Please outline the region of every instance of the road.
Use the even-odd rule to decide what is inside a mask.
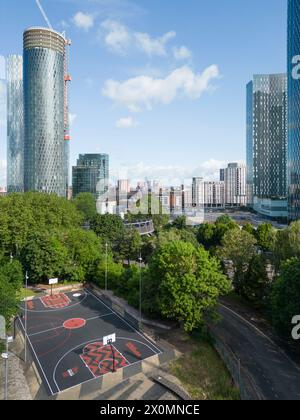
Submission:
[[[258,389],[264,400],[300,400],[300,369],[284,352],[284,351],[259,329],[246,319],[226,306],[220,304],[219,312],[222,317],[221,322],[216,325],[213,330],[234,353],[241,360],[241,364],[246,370]]]

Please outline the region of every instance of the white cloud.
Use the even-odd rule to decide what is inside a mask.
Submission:
[[[138,48],[145,52],[150,57],[154,55],[161,56],[167,56],[166,48],[166,44],[172,39],[176,37],[176,32],[171,31],[158,38],[152,38],[149,34],[145,33],[135,33],[135,39],[137,43]]]
[[[92,15],[81,12],[79,12],[73,17],[73,21],[76,26],[80,29],[87,31],[93,27],[94,25],[94,18]]]
[[[116,21],[111,20],[107,20],[102,23],[101,27],[107,32],[105,36],[105,42],[107,46],[115,52],[121,54],[125,54],[130,42],[131,37],[130,33],[125,26]]]
[[[116,127],[119,128],[133,128],[138,126],[138,123],[134,118],[130,117],[120,118],[116,123]]]
[[[125,82],[121,82],[113,80],[107,80],[101,93],[116,104],[127,107],[132,112],[138,112],[144,109],[152,109],[153,105],[158,104],[169,104],[178,98],[183,97],[191,99],[199,99],[204,92],[213,89],[211,82],[220,76],[219,70],[217,65],[212,65],[199,74],[194,73],[189,67],[184,66],[173,71],[165,78],[155,78],[148,76],[140,76],[129,79]]]
[[[69,120],[70,126],[72,126],[77,118],[77,114],[69,113]]]
[[[149,57],[154,56],[167,56],[167,45],[169,41],[176,37],[176,33],[173,31],[168,32],[162,36],[157,38],[152,37],[150,34],[146,33],[136,32],[128,28],[118,21],[109,19],[101,23],[99,35],[100,40],[104,38],[105,44],[114,52],[120,54],[125,55],[130,47],[146,53]]]
[[[188,59],[192,57],[192,53],[187,47],[183,46],[179,47],[175,47],[173,50],[173,53],[176,60],[184,60]]]
[[[111,177],[113,178],[120,179],[120,172],[122,172],[122,178],[131,180],[133,185],[138,182],[142,182],[146,180],[158,180],[162,185],[169,186],[177,186],[184,184],[187,186],[191,185],[193,177],[203,177],[205,181],[219,181],[219,170],[227,165],[227,162],[211,159],[202,163],[197,167],[193,168],[181,166],[167,165],[156,165],[158,166],[147,165],[143,162],[139,162],[138,164],[131,166],[119,166],[117,171],[111,170]]]

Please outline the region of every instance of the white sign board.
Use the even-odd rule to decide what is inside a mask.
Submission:
[[[116,334],[112,334],[112,335],[107,336],[103,338],[103,345],[105,346],[110,345],[116,342]]]
[[[58,284],[58,279],[57,278],[55,279],[49,279],[49,285],[54,285]]]

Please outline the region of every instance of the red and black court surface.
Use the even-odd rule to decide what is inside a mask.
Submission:
[[[27,331],[28,345],[49,395],[54,395],[58,393],[113,372],[114,370],[123,369],[155,355],[161,354],[161,350],[147,338],[121,317],[89,290],[82,290],[77,292],[57,294],[36,298],[27,302]],[[116,333],[117,340],[112,346],[103,346],[103,337]],[[25,332],[25,303],[23,303],[20,321],[23,332]]]

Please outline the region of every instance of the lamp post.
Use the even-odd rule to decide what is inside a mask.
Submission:
[[[139,309],[139,319],[140,329],[142,329],[142,260],[143,262],[142,258],[141,253],[139,258],[140,276],[140,297],[139,302],[140,300]]]
[[[24,327],[25,331],[24,340],[24,357],[25,365],[27,362],[27,320],[28,316],[27,305],[27,298],[28,280],[28,272],[26,272],[25,279],[25,292],[26,290],[25,297],[25,314]]]
[[[106,262],[105,277],[105,290],[107,293],[108,287],[108,245],[106,242]]]

